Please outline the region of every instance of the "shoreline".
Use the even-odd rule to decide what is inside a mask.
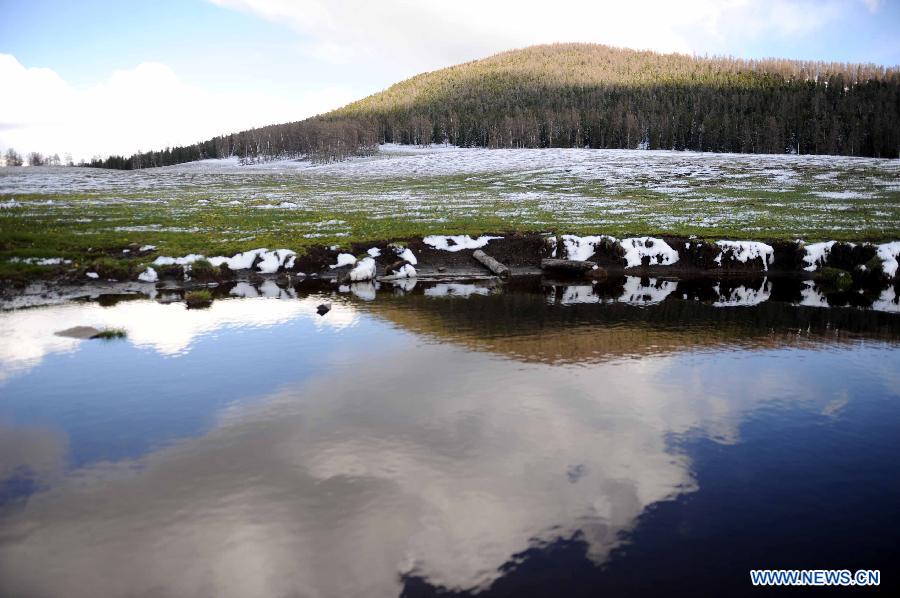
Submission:
[[[898,293],[897,262],[900,242],[881,244],[833,242],[806,245],[798,241],[744,242],[712,241],[686,237],[668,236],[619,239],[605,235],[584,236],[505,232],[474,238],[466,236],[436,236],[370,243],[352,243],[347,247],[313,245],[300,254],[289,250],[256,250],[231,257],[159,256],[150,247],[118,263],[130,265],[125,276],[102,276],[75,262],[54,264],[55,274],[31,277],[16,284],[3,284],[0,293],[0,310],[39,304],[42,298],[63,300],[80,297],[108,289],[111,293],[152,291],[178,293],[197,289],[246,283],[258,285],[271,281],[282,287],[335,289],[357,281],[410,286],[409,282],[436,283],[494,280],[513,287],[518,280],[539,279],[547,284],[590,285],[598,281],[541,269],[541,260],[552,257],[593,261],[611,280],[632,277],[677,281],[786,279],[815,282],[817,286],[837,292],[876,295],[881,291]],[[501,280],[473,258],[478,248],[509,267],[510,276]],[[363,279],[350,280],[351,273],[362,262],[372,267]],[[410,266],[411,275],[388,275],[400,264]],[[215,263],[211,270],[192,270],[192,264],[202,261]],[[229,263],[246,267],[231,269]]]

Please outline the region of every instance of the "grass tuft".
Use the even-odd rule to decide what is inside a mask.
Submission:
[[[203,289],[190,291],[185,294],[185,300],[187,307],[193,309],[209,307],[213,300],[212,295],[209,290]]]
[[[101,331],[92,337],[93,338],[105,340],[110,340],[123,339],[127,337],[127,331],[121,328],[109,328]]]

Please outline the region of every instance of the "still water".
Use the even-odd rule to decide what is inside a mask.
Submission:
[[[207,310],[187,310],[179,302],[119,297],[0,312],[0,596],[356,596],[752,594],[750,568],[881,569],[883,590],[896,582],[900,529],[900,313],[855,307],[828,307],[802,284],[779,300],[778,281],[760,283],[766,301],[757,301],[750,288],[699,292],[693,283],[627,280],[607,296],[598,288],[537,285],[500,289],[476,285],[421,285],[392,289],[356,288],[343,293],[248,285],[231,288]],[[79,340],[53,334],[76,325],[126,328],[125,341]],[[320,317],[315,308],[327,299],[333,309]]]

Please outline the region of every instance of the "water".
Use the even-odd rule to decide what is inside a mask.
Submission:
[[[409,291],[364,289],[343,293],[243,286],[233,294],[281,296],[219,299],[206,311],[145,299],[71,302],[47,307],[0,312],[0,590],[2,596],[304,596],[565,595],[751,594],[750,568],[881,568],[883,587],[896,583],[900,493],[900,314],[870,309],[811,307],[803,283],[771,281],[763,303],[730,288],[715,296],[688,282],[628,280],[610,289],[528,285],[502,290],[482,285],[417,285]],[[127,341],[78,340],[53,335],[74,325],[126,327]],[[327,299],[333,310],[320,318],[315,307]]]

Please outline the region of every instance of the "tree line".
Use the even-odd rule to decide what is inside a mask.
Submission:
[[[2,155],[4,164],[9,167],[19,167],[25,165],[26,163],[30,166],[60,166],[62,165],[71,166],[75,165],[70,154],[66,154],[62,160],[58,154],[46,155],[40,152],[33,152],[27,153],[24,157],[13,148],[8,148],[6,152]]]
[[[374,152],[379,143],[417,144],[446,143],[467,147],[516,148],[571,147],[692,150],[722,152],[828,154],[896,158],[900,155],[900,72],[896,67],[777,59],[744,60],[727,57],[711,58],[620,49],[596,44],[551,44],[510,51],[483,59],[419,75],[338,110],[306,120],[248,130],[186,146],[90,161],[89,166],[129,169],[161,166],[210,158],[238,157],[245,162],[282,158],[305,158],[316,161],[329,161]]]

